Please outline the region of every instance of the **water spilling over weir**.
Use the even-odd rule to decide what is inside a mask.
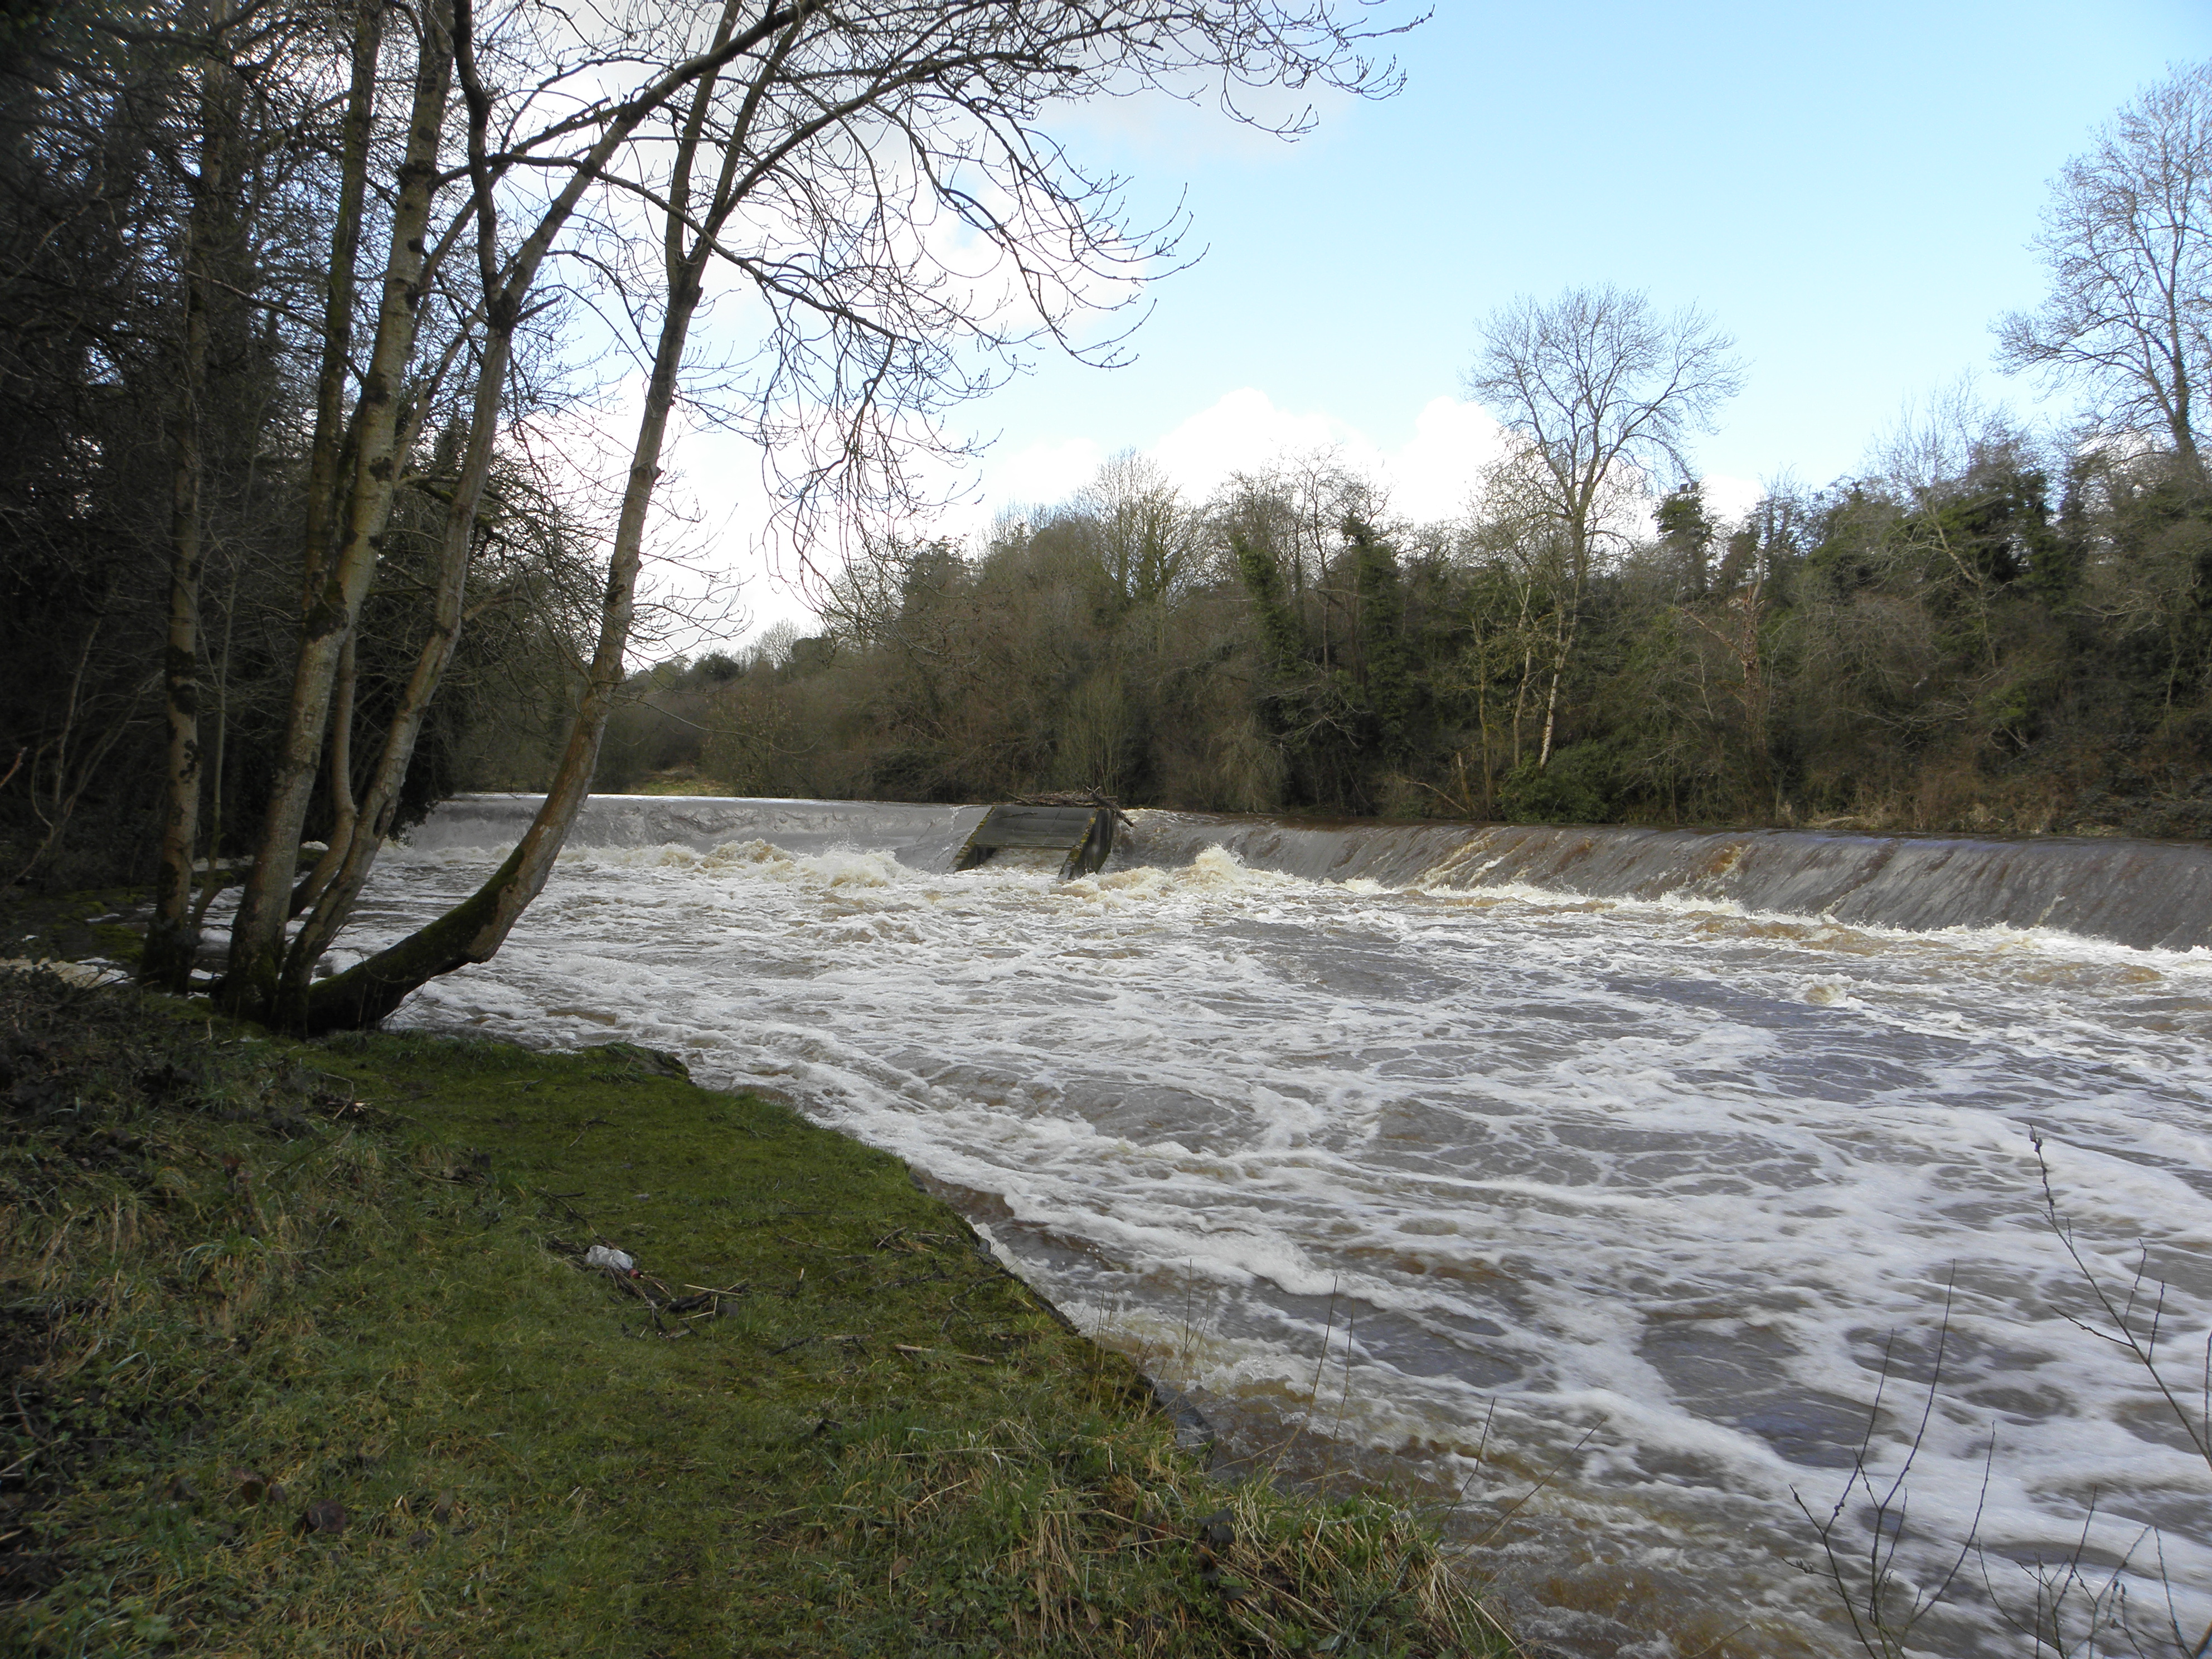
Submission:
[[[2001,1593],[2030,1588],[2014,1564],[2073,1549],[2117,1561],[2154,1525],[2184,1602],[2212,1601],[2212,1484],[2136,1365],[2068,1322],[2087,1309],[2077,1273],[2044,1221],[2031,1124],[2045,1135],[2053,1188],[2091,1263],[2124,1279],[2141,1244],[2172,1293],[2166,1341],[2185,1387],[2212,1301],[2212,850],[2184,845],[1303,823],[1146,811],[1103,873],[1062,884],[1034,869],[947,867],[981,808],[601,797],[589,804],[556,877],[496,961],[428,987],[399,1019],[560,1045],[622,1036],[684,1052],[703,1082],[778,1088],[816,1116],[900,1154],[957,1200],[1041,1290],[1261,1442],[1301,1430],[1293,1467],[1350,1467],[1467,1498],[1460,1529],[1536,1599],[1527,1627],[1583,1651],[1690,1652],[1748,1620],[1725,1652],[1838,1651],[1796,1492],[1822,1515],[1842,1492],[1885,1367],[1891,1377],[1867,1455],[1893,1471],[1917,1425],[1948,1303],[1942,1376],[1911,1476],[1908,1563],[1978,1527]],[[393,933],[472,888],[536,802],[486,796],[449,803],[379,871],[362,931]],[[1966,1613],[1917,1633],[1924,1651],[2012,1651]],[[1869,1535],[1858,1503],[1842,1522],[1855,1547]]]
[[[1751,911],[1908,931],[1988,927],[2042,929],[2137,947],[2184,951],[2212,946],[2212,845],[2106,838],[1976,839],[1960,836],[1883,836],[1791,830],[1718,831],[1615,826],[1492,826],[1281,819],[1146,811],[1137,815],[1139,838],[1117,865],[1187,866],[1206,847],[1224,848],[1246,866],[1325,882],[1367,881],[1434,890],[1504,889],[1518,884],[1588,898],[1719,901]],[[942,870],[984,809],[880,803],[602,796],[588,800],[569,845],[580,848],[713,847],[757,836],[798,853],[842,846],[888,848],[916,868]],[[511,843],[535,809],[537,797],[473,796],[450,802],[412,840],[416,848]]]

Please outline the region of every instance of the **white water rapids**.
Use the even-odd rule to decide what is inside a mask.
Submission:
[[[2165,1620],[2163,1578],[2201,1623],[2212,1592],[2212,1480],[2139,1363],[2069,1322],[2095,1310],[2045,1216],[2031,1124],[2045,1136],[2052,1189],[2086,1262],[2124,1289],[2139,1259],[2171,1287],[2159,1352],[2187,1406],[2197,1399],[2212,1297],[2212,957],[2008,930],[1908,933],[1744,914],[1730,904],[1316,881],[1245,866],[1218,848],[1176,869],[1145,865],[1145,833],[1098,878],[1058,884],[1037,868],[943,869],[973,813],[905,807],[822,818],[762,809],[748,834],[573,848],[496,960],[428,986],[396,1022],[562,1047],[622,1037],[681,1053],[702,1083],[772,1087],[819,1121],[897,1153],[954,1198],[1021,1273],[1062,1308],[1255,1438],[1304,1425],[1293,1467],[1339,1464],[1468,1499],[1458,1527],[1515,1585],[1526,1629],[1581,1650],[1688,1655],[1741,1625],[1721,1652],[1841,1651],[1849,1642],[1796,1495],[1823,1516],[1843,1492],[1886,1363],[1890,1378],[1866,1455],[1888,1475],[1919,1425],[1948,1301],[1944,1367],[1910,1475],[1902,1564],[1923,1582],[1971,1532],[2001,1604],[2025,1606],[2034,1559],[2126,1563],[2137,1619]],[[392,936],[474,889],[522,819],[448,809],[380,866],[351,945]],[[1911,1643],[1933,1653],[2029,1652],[1978,1608],[1936,1617]],[[1837,1536],[1863,1553],[1874,1522],[1863,1492],[1845,1508]]]

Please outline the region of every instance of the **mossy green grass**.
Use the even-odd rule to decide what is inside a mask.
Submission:
[[[507,1655],[1459,1654],[1510,1647],[1414,1516],[1376,1499],[1338,1500],[1212,1480],[1128,1364],[1070,1329],[896,1160],[811,1124],[775,1101],[698,1089],[647,1051],[617,1047],[567,1055],[413,1033],[290,1042],[222,1025],[194,1005],[0,974],[6,1149],[0,1172],[0,1371],[10,1392],[0,1460],[0,1641],[37,1654]],[[635,1275],[585,1265],[597,1244],[634,1256]]]

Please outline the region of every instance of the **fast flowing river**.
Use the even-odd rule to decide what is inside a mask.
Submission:
[[[2157,1354],[2185,1408],[2201,1409],[2212,1283],[2212,953],[2000,926],[1919,931],[1751,909],[1708,878],[1745,862],[1692,836],[1621,854],[1694,866],[1698,880],[1617,879],[1615,897],[1529,886],[1474,831],[1313,830],[1150,813],[1101,876],[1061,883],[1036,866],[948,872],[974,809],[601,799],[497,960],[428,987],[396,1022],[563,1047],[620,1037],[680,1052],[704,1083],[774,1088],[817,1120],[899,1154],[948,1194],[1041,1291],[1224,1423],[1235,1450],[1307,1475],[1352,1472],[1456,1505],[1451,1528],[1510,1589],[1524,1633],[1580,1654],[1840,1653],[1851,1641],[1806,1509],[1829,1517],[1862,1455],[1881,1492],[1912,1455],[1902,1526],[1855,1489],[1834,1527],[1856,1583],[1869,1551],[1896,1543],[1894,1595],[1927,1586],[1971,1537],[1954,1598],[1909,1638],[1925,1653],[2030,1653],[1988,1605],[2024,1613],[2049,1563],[2080,1553],[2093,1591],[2119,1571],[2139,1632],[2212,1601],[2212,1479],[2141,1363],[2069,1320],[2102,1321],[2049,1218],[2031,1127],[2041,1133],[2056,1206],[2086,1265],[2123,1294],[2140,1262],[2168,1287]],[[449,805],[379,868],[356,944],[401,931],[474,888],[535,802],[486,797]],[[2185,874],[2129,910],[2173,934]],[[2101,876],[2048,877],[2075,905]],[[1760,841],[1747,866],[1809,855]]]

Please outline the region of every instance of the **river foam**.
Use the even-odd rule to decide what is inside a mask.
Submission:
[[[721,804],[599,804],[625,831],[569,853],[498,959],[427,987],[398,1019],[559,1046],[619,1036],[682,1052],[704,1082],[779,1089],[816,1117],[906,1158],[1062,1308],[1261,1437],[1297,1431],[1296,1467],[1340,1463],[1466,1496],[1464,1530],[1536,1590],[1528,1626],[1586,1650],[1684,1651],[1742,1620],[1741,1652],[1830,1650],[1833,1606],[1798,1564],[1818,1556],[1796,1499],[1825,1514],[1860,1453],[1893,1470],[1917,1427],[1941,1331],[1943,1371],[1913,1467],[1905,1562],[1924,1573],[1942,1541],[1977,1531],[2004,1595],[2087,1535],[2096,1559],[2147,1560],[2144,1528],[2160,1528],[2167,1576],[2194,1606],[2212,1585],[2212,1487],[2137,1364],[2069,1322],[2095,1312],[2044,1212],[2033,1127],[2079,1250],[2112,1283],[2148,1263],[2172,1289],[2165,1340],[2188,1387],[2212,1302],[2211,958],[2015,927],[1908,930],[1759,909],[1728,896],[1562,894],[1517,880],[1471,886],[1448,865],[1331,882],[1251,866],[1215,836],[1174,863],[1128,862],[1066,884],[1027,869],[945,870],[965,820],[954,810],[774,803],[780,823]],[[361,918],[369,939],[417,922],[481,879],[513,815],[461,805],[379,869]],[[2006,1651],[1970,1608],[1922,1628],[1929,1651]],[[1188,831],[1139,814],[1134,855]],[[1855,1502],[1843,1526],[1856,1549],[1869,1519]]]

